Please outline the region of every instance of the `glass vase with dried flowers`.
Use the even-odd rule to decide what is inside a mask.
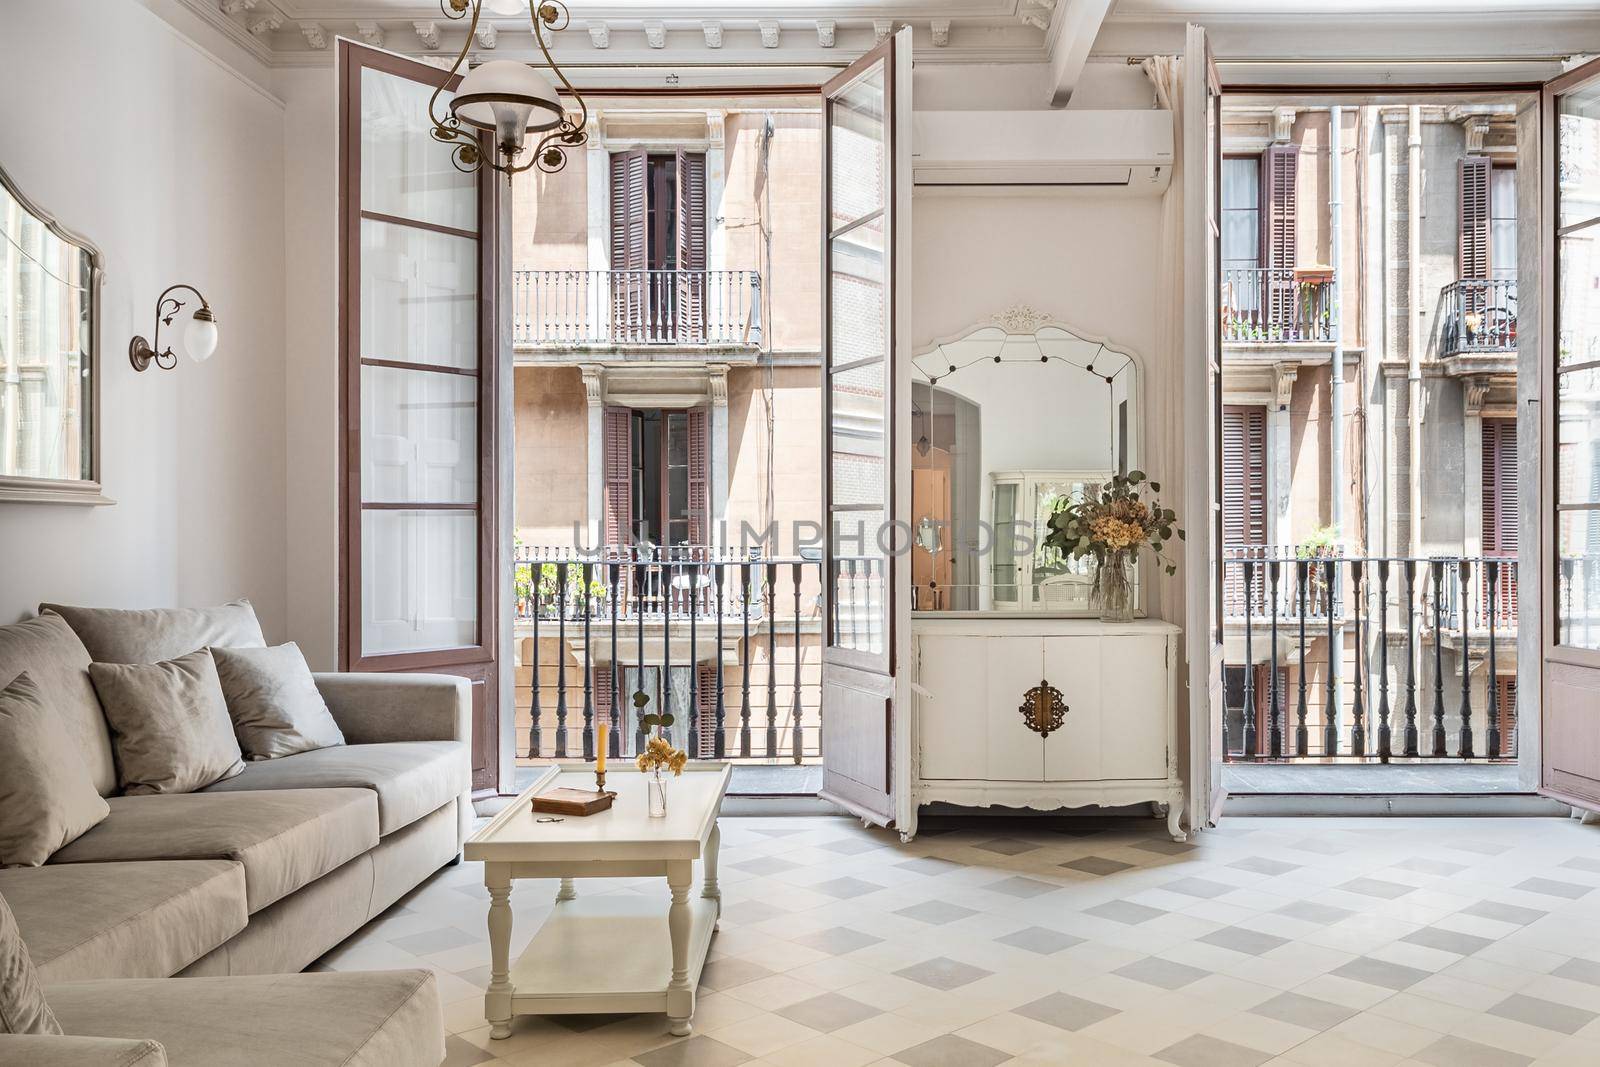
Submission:
[[[1115,475],[1101,487],[1088,489],[1081,498],[1068,499],[1050,516],[1042,543],[1074,558],[1092,557],[1097,567],[1090,601],[1106,622],[1125,622],[1133,619],[1138,552],[1147,546],[1169,576],[1175,573],[1176,565],[1162,552],[1174,536],[1181,541],[1186,537],[1173,509],[1163,507],[1157,496],[1161,484],[1147,480],[1143,471],[1132,471],[1125,475]]]
[[[688,759],[687,753],[675,747],[659,733],[660,729],[671,724],[673,718],[670,714],[652,715],[641,716],[641,723],[647,729],[654,728],[659,732],[649,738],[645,750],[637,755],[636,763],[640,771],[647,773],[648,815],[653,818],[664,817],[666,813],[666,780],[662,772],[670,770],[674,777],[681,775]]]

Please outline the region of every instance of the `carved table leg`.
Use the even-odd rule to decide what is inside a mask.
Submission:
[[[695,1000],[695,991],[688,981],[690,942],[692,923],[689,895],[692,872],[692,862],[676,861],[669,865],[667,878],[671,893],[668,927],[671,943],[672,970],[667,992],[667,1011],[670,1033],[675,1036],[686,1036],[691,1034]]]
[[[716,901],[718,920],[713,929],[720,929],[721,895],[718,877],[720,841],[720,824],[714,822],[708,838],[704,859],[704,872],[702,897]]]
[[[576,899],[577,896],[574,879],[564,877],[560,879],[560,884],[556,898],[558,902]]]
[[[491,899],[487,922],[491,951],[491,979],[485,994],[485,1016],[491,1027],[491,1039],[503,1039],[511,1036],[512,1008],[512,985],[509,980],[509,957],[513,915],[509,903],[511,884],[508,867],[501,864],[485,863],[485,883]]]
[[[1167,827],[1169,834],[1175,842],[1186,842],[1186,835],[1180,826],[1180,818],[1184,808],[1184,801],[1180,798],[1175,798],[1168,804],[1167,817]]]

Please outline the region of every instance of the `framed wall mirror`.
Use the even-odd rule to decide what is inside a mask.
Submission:
[[[1135,354],[1019,308],[954,337],[937,343],[915,356],[912,377],[912,591],[914,614],[1029,613],[1051,615],[1091,615],[1092,560],[1072,560],[1042,543],[1049,517],[1066,501],[1097,490],[1114,475],[1139,468],[1140,372]]]
[[[0,502],[111,504],[101,493],[98,447],[98,397],[101,255],[91,244],[63,227],[21,191],[0,168]]]

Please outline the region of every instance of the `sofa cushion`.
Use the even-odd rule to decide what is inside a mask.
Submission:
[[[276,647],[231,649],[213,645],[211,649],[235,734],[247,759],[269,759],[344,744],[345,739],[333,719],[298,646],[293,641]]]
[[[4,896],[0,894],[0,1034],[58,1035],[63,1032],[45,999],[34,963]]]
[[[170,976],[244,929],[247,919],[244,870],[228,859],[68,864],[0,871],[0,891],[10,902],[44,983],[99,978],[148,978]]]
[[[172,660],[153,664],[92,663],[89,670],[111,728],[121,786],[129,794],[190,792],[239,773],[244,766],[210,650],[202,649]]]
[[[292,1064],[298,1067],[438,1067],[445,1054],[443,1025],[434,974],[426,970],[334,972],[212,978],[73,983],[49,986],[46,991],[66,1031],[75,1035],[150,1038],[164,1046],[170,1067],[239,1067],[263,1064]]]
[[[162,1047],[154,1041],[134,1039],[41,1035],[0,1035],[0,1063],[25,1064],[29,1067],[170,1067]]]
[[[266,643],[251,603],[245,598],[219,606],[200,609],[181,608],[136,610],[40,604],[40,612],[61,615],[74,630],[94,661],[106,663],[151,663],[178,658],[206,646],[259,647]]]
[[[117,783],[108,728],[87,670],[92,659],[80,639],[62,617],[46,615],[0,628],[0,685],[8,684],[25,669],[40,692],[45,706],[65,723],[100,795],[108,795],[116,791]]]
[[[243,773],[207,788],[206,793],[219,793],[243,790],[277,790],[322,787],[360,787],[376,792],[379,833],[385,835],[407,825],[457,798],[470,784],[469,748],[461,742],[435,741],[430,742],[391,742],[326,748],[271,760],[246,763]]]
[[[45,707],[40,691],[25,671],[0,691],[0,867],[41,865],[49,855],[101,821],[109,812],[105,801],[98,793],[63,722]]]
[[[162,859],[232,859],[244,866],[248,910],[253,913],[296,890],[374,846],[379,838],[376,795],[368,789],[296,789],[246,792],[142,795],[110,798],[111,815],[98,826],[54,855],[51,864]]]

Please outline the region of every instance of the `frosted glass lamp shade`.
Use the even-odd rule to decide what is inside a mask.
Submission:
[[[191,358],[197,362],[203,362],[215,352],[219,338],[218,328],[214,317],[209,307],[203,306],[196,311],[184,330],[184,346]]]
[[[474,68],[464,77],[450,106],[451,113],[465,125],[494,133],[497,145],[503,148],[521,149],[525,133],[546,131],[557,126],[562,118],[562,107],[555,89],[545,76],[527,64],[511,60],[494,60]]]

